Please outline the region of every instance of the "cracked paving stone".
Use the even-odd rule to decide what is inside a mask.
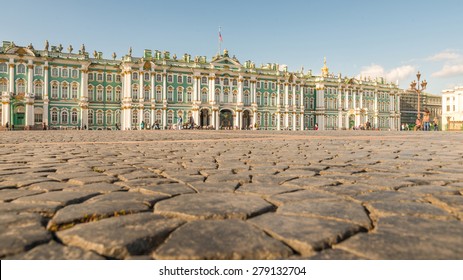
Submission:
[[[456,187],[448,186],[426,185],[421,185],[419,186],[415,186],[404,188],[402,188],[397,191],[413,195],[419,195],[423,196],[430,195],[454,195],[459,194],[458,188]]]
[[[174,231],[171,235],[153,254],[154,259],[187,259],[191,260],[208,259],[229,259],[237,260],[242,259],[277,259],[286,258],[292,254],[292,250],[279,241],[270,237],[260,230],[249,224],[243,221],[233,219],[222,221],[194,221],[186,224]]]
[[[118,201],[127,201],[143,203],[151,207],[157,202],[170,197],[170,196],[162,194],[144,194],[137,192],[111,192],[111,193],[100,195],[90,199],[85,203],[100,203],[105,202],[112,203]]]
[[[339,180],[333,179],[328,179],[321,176],[315,176],[317,177],[303,178],[299,178],[292,180],[284,182],[283,185],[304,188],[314,188],[327,186],[338,185],[341,183]]]
[[[0,201],[4,202],[8,202],[21,197],[39,194],[45,192],[43,191],[34,190],[14,189],[6,189],[4,190],[0,190]]]
[[[132,187],[129,191],[139,192],[145,194],[163,194],[171,196],[174,196],[182,194],[195,193],[195,191],[186,185],[185,184],[177,183],[173,183],[171,184],[164,184],[147,186],[139,187]]]
[[[160,176],[158,175],[145,170],[142,171],[136,171],[119,175],[117,176],[123,181],[128,181],[137,179],[150,178],[156,178]]]
[[[234,182],[230,181],[224,182],[210,182],[206,181],[208,182],[201,182],[191,183],[192,188],[196,190],[197,192],[202,193],[232,193],[236,190],[240,183],[236,181]]]
[[[276,184],[275,183],[271,184],[253,183],[248,183],[250,184],[245,184],[241,186],[235,191],[236,193],[245,194],[253,194],[260,195],[265,197],[277,194],[284,193],[293,192],[301,189],[297,187],[289,187]]]
[[[97,183],[104,183],[102,182],[111,183],[117,181],[117,178],[109,176],[104,175],[102,176],[85,177],[73,178],[68,181],[69,184],[74,184],[81,185]]]
[[[329,200],[325,201],[321,200],[305,200],[301,201],[295,202],[285,204],[278,208],[277,213],[282,214],[315,217],[323,217],[355,223],[367,229],[372,227],[371,221],[362,205],[352,202],[344,200]]]
[[[57,192],[51,192],[30,196],[22,197],[15,200],[11,203],[37,204],[47,204],[60,206],[64,206],[77,203],[80,203],[99,194],[100,193],[78,192],[64,192],[61,191]]]
[[[185,194],[159,202],[155,205],[154,212],[163,215],[177,217],[187,219],[242,219],[267,212],[273,210],[273,206],[259,197],[249,196],[237,194],[207,193],[201,193],[197,194]]]
[[[19,188],[27,186],[34,184],[44,182],[53,181],[55,180],[43,177],[38,177],[27,179],[23,179],[21,175],[21,179],[15,180],[11,182],[13,183]]]
[[[171,179],[159,178],[144,178],[142,179],[137,179],[129,181],[124,181],[116,182],[115,184],[123,186],[130,188],[149,186],[157,185],[166,184],[178,183],[179,182]]]
[[[10,213],[7,214],[3,212],[0,216],[0,258],[3,258],[4,256],[17,254],[28,250],[37,245],[48,242],[51,238],[51,234],[46,230],[42,224],[43,219],[39,214],[31,213],[22,213],[18,214]]]
[[[297,191],[284,193],[282,194],[277,194],[270,197],[266,200],[278,206],[281,206],[287,203],[295,202],[299,201],[308,200],[338,200],[342,198],[334,194],[325,192],[306,190],[299,190]]]
[[[82,171],[76,172],[68,171],[70,172],[51,174],[47,177],[57,181],[67,181],[74,178],[94,177],[97,176],[106,176],[101,174],[100,173],[89,170],[87,171]]]
[[[70,205],[59,210],[56,213],[47,225],[47,229],[50,230],[55,231],[74,226],[74,224],[81,223],[91,222],[115,216],[132,214],[140,212],[144,212],[149,210],[149,206],[141,202],[129,201],[103,201],[101,202],[95,202]]]
[[[293,216],[281,215],[273,213],[269,213],[250,219],[249,222],[262,229],[274,238],[283,242],[288,245],[303,256],[311,256],[315,251],[323,249],[328,247],[355,234],[361,230],[360,226],[355,224],[318,218],[313,218],[298,216]]]
[[[0,213],[14,213],[18,214],[23,213],[37,213],[43,216],[48,217],[52,217],[57,210],[63,206],[55,204],[54,205],[45,203],[36,203],[32,204],[22,203],[0,203]]]
[[[49,181],[47,182],[42,182],[30,185],[31,186],[26,187],[26,189],[33,190],[37,190],[41,191],[42,190],[47,192],[58,191],[62,190],[70,186],[72,186],[68,184],[63,182]]]
[[[128,256],[149,254],[155,247],[162,243],[173,230],[183,224],[182,220],[168,219],[161,216],[150,213],[141,213],[131,215],[114,217],[91,223],[81,224],[67,230],[57,232],[57,236],[65,245],[79,247],[85,250],[91,250],[103,256],[120,259],[128,258]]]
[[[424,203],[407,201],[403,202],[392,202],[394,201],[381,202],[373,202],[368,204],[370,207],[367,208],[371,211],[372,216],[378,217],[387,216],[420,216],[429,218],[440,219],[455,219],[448,212],[436,206],[429,203]]]
[[[83,185],[68,185],[68,187],[64,188],[63,191],[76,191],[82,192],[103,193],[108,193],[120,191],[127,191],[127,188],[123,186],[112,184],[101,182],[103,183],[98,183]]]
[[[416,217],[394,217],[379,218],[377,227],[374,233],[359,233],[334,247],[348,251],[365,258],[374,259],[430,259],[434,260],[441,259],[463,259],[463,223],[460,221],[445,221],[433,220]]]
[[[64,246],[54,241],[52,241],[47,244],[39,245],[28,251],[23,253],[5,258],[12,260],[103,260],[104,258],[98,255],[91,251],[85,251],[77,247],[69,246]]]
[[[379,192],[374,192],[363,194],[358,195],[354,197],[357,200],[365,202],[378,202],[387,201],[396,202],[415,201],[420,202],[424,200],[421,196],[417,196],[411,195],[407,193],[395,191],[377,191]]]

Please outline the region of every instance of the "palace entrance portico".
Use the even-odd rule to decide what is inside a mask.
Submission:
[[[200,114],[199,123],[200,127],[207,127],[211,125],[211,115],[208,108],[204,108],[200,110]]]
[[[219,125],[220,123],[220,129],[233,129],[234,127],[233,118],[234,120],[234,114],[232,110],[228,109],[221,109],[220,112],[220,120]]]

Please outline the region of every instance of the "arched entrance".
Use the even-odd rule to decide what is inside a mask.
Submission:
[[[202,127],[206,127],[210,125],[210,121],[209,110],[207,108],[203,108],[202,110],[201,108],[200,114],[199,125]]]
[[[355,125],[355,116],[356,115],[352,114],[350,115],[349,116],[349,129],[352,129]]]
[[[246,110],[243,111],[242,122],[242,129],[249,129],[251,125],[251,116],[250,111]]]
[[[13,124],[17,127],[26,125],[25,124],[25,107],[21,105],[19,105],[14,108],[13,120]]]
[[[233,113],[232,111],[227,109],[224,109],[220,111],[220,125],[221,129],[233,129]]]

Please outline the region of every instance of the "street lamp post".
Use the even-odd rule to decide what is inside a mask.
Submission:
[[[426,80],[423,80],[421,83],[421,90],[420,87],[420,79],[421,75],[419,71],[418,71],[417,75],[416,73],[417,81],[418,82],[414,81],[410,83],[410,88],[411,90],[416,92],[418,96],[418,99],[417,118],[421,120],[420,107],[420,95],[422,91],[426,89],[427,84]]]

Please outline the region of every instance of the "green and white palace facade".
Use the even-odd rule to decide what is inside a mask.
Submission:
[[[48,128],[65,129],[82,128],[98,130],[119,128],[125,130],[141,129],[142,121],[146,129],[157,123],[163,129],[173,128],[182,117],[183,123],[191,121],[203,128],[218,129],[311,130],[317,123],[319,130],[348,129],[363,126],[368,120],[373,128],[385,130],[397,130],[400,126],[400,89],[394,84],[385,82],[382,78],[368,79],[347,78],[329,73],[326,60],[320,75],[313,75],[311,71],[288,72],[287,68],[271,63],[258,67],[251,61],[241,62],[234,57],[230,57],[227,50],[208,61],[205,56],[191,57],[188,53],[179,58],[167,52],[145,50],[142,57],[134,57],[131,50],[119,60],[114,53],[111,59],[104,59],[102,53],[96,51],[90,56],[84,45],[75,53],[70,45],[65,52],[62,46],[49,46],[47,41],[43,50],[37,50],[31,45],[23,47],[4,41],[0,49],[0,88],[2,103],[0,114],[2,127],[14,125],[15,129],[40,129],[44,123]]]

